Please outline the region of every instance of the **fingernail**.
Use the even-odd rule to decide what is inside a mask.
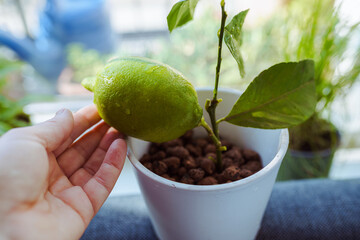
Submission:
[[[58,110],[55,115],[56,116],[64,113],[66,110],[67,109],[63,108],[59,110]]]

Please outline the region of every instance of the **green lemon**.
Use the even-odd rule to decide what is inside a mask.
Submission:
[[[117,129],[117,130],[130,136],[153,142],[165,142],[176,138],[198,125],[202,116],[202,109],[198,103],[197,95],[193,86],[181,73],[167,65],[145,58],[130,57],[132,58],[122,58],[111,61],[98,73],[96,78],[88,78],[83,80],[82,85],[89,90],[94,92],[94,101],[97,107],[99,113],[105,122]]]

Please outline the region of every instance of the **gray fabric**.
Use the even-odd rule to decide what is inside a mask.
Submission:
[[[144,201],[140,195],[133,195],[135,196],[117,197],[113,197],[108,199],[91,222],[81,239],[86,240],[122,240],[120,239],[129,240],[135,239],[142,240],[152,240],[157,238],[152,227]]]
[[[276,183],[264,216],[261,228],[258,234],[257,239],[261,240],[274,239],[280,240],[285,239],[291,240],[296,239],[302,240],[309,239],[344,240],[360,239],[360,179],[354,180],[338,181],[322,179],[323,180],[302,180]],[[141,196],[128,196],[124,197],[119,197],[109,198],[105,204],[93,220],[84,234],[81,240],[95,240],[99,239],[110,240],[115,239],[119,240],[123,239],[130,240],[134,239],[145,240],[157,239],[148,216],[147,209]]]
[[[258,239],[342,239],[360,239],[360,179],[354,180],[338,181],[321,179],[323,180],[307,180],[276,183],[274,190],[267,208],[262,222],[262,226],[258,234]]]

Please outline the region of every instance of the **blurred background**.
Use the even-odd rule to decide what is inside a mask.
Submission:
[[[217,52],[217,33],[220,21],[220,13],[219,0],[200,1],[196,9],[194,20],[170,35],[167,29],[166,17],[176,0],[0,0],[0,135],[12,128],[34,124],[49,118],[59,109],[65,107],[74,111],[92,102],[92,95],[81,86],[80,82],[83,78],[94,75],[109,59],[120,56],[143,56],[159,60],[178,69],[196,86],[213,86]],[[244,28],[242,51],[245,64],[246,76],[241,80],[236,62],[224,47],[220,86],[244,90],[251,80],[263,70],[281,61],[294,61],[306,58],[315,59],[318,98],[317,115],[333,124],[338,131],[340,138],[328,176],[332,178],[347,178],[360,177],[360,35],[359,16],[360,1],[346,0],[339,1],[331,0],[226,0],[226,8],[230,18],[241,10],[250,9]],[[138,191],[131,172],[126,169],[121,177],[129,182],[127,189],[117,188],[117,194]]]

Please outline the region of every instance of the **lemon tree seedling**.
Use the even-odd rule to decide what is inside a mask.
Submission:
[[[312,60],[305,60],[298,62],[279,63],[260,73],[250,84],[234,105],[229,114],[219,119],[215,119],[216,107],[222,102],[218,97],[218,90],[220,75],[222,46],[224,41],[237,63],[241,77],[245,74],[243,61],[240,50],[242,39],[242,28],[248,9],[239,13],[226,25],[227,14],[225,10],[225,1],[221,0],[220,4],[221,8],[221,21],[218,35],[219,41],[217,62],[215,74],[215,85],[212,98],[207,100],[205,108],[210,117],[211,126],[206,123],[193,86],[182,74],[167,65],[143,58],[123,58],[112,61],[106,65],[104,69],[97,74],[96,78],[85,79],[82,84],[88,89],[94,92],[94,101],[102,118],[110,125],[130,136],[153,142],[164,142],[179,137],[187,131],[198,126],[203,126],[216,146],[216,163],[218,171],[222,171],[222,164],[221,153],[227,149],[221,143],[218,125],[225,121],[238,126],[269,129],[287,128],[298,124],[309,118],[314,113],[316,98],[314,76],[314,64]],[[168,26],[170,32],[192,20],[198,0],[185,0],[176,3],[172,8],[167,18]]]

